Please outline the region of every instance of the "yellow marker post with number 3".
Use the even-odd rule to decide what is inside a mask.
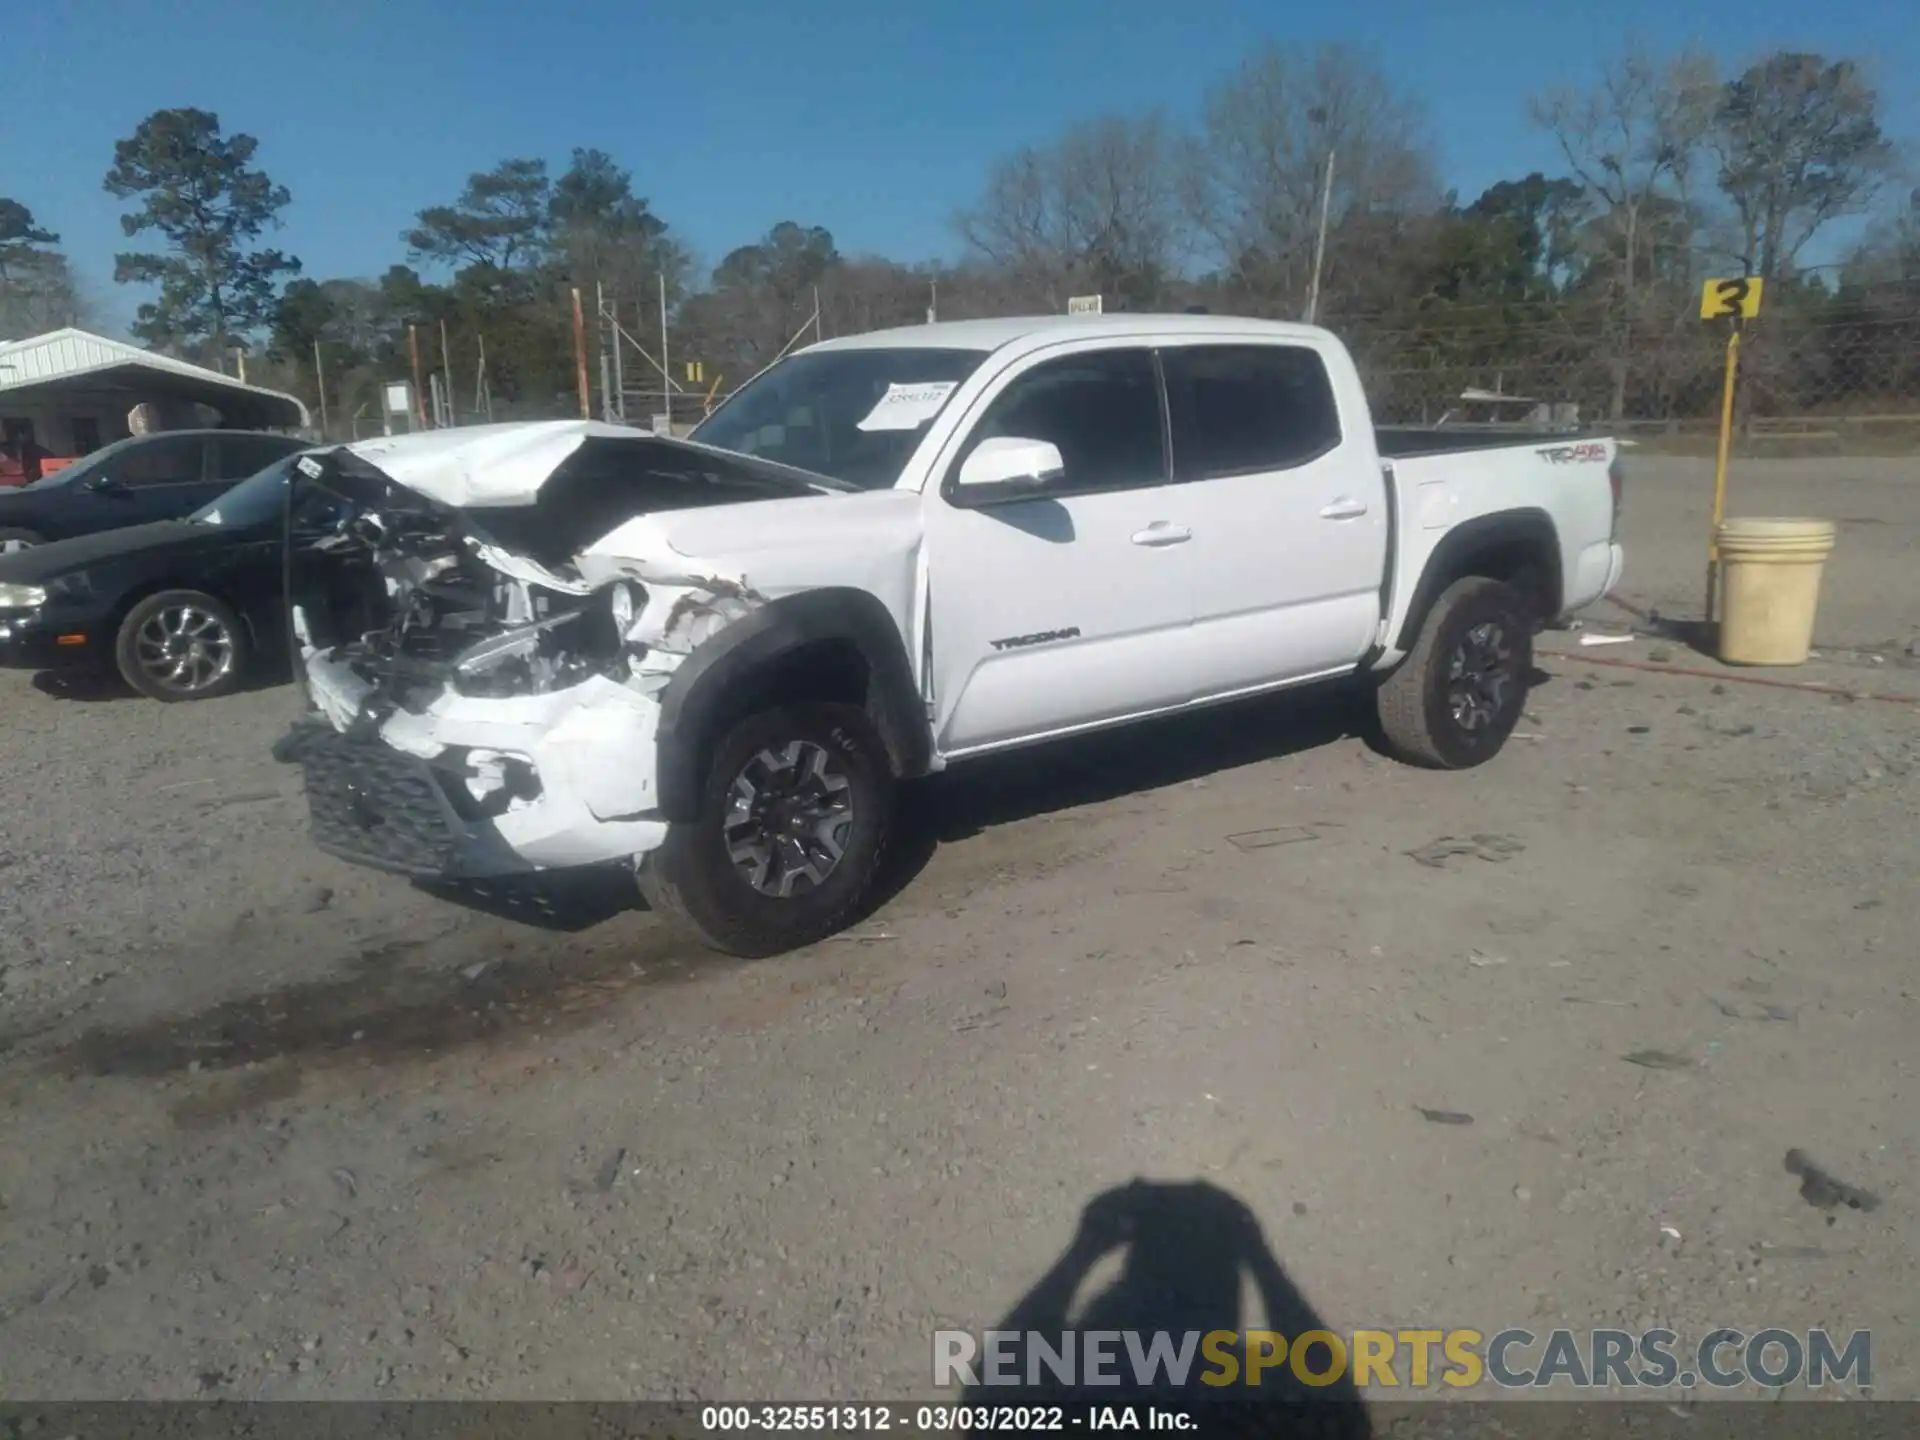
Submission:
[[[1732,279],[1709,279],[1703,285],[1700,316],[1703,320],[1726,319],[1753,319],[1759,315],[1764,285],[1762,279],[1749,277]]]
[[[1732,434],[1742,323],[1759,315],[1764,285],[1761,278],[1743,277],[1728,279],[1708,279],[1703,286],[1700,311],[1702,321],[1726,320],[1731,322],[1727,346],[1721,422],[1718,444],[1710,533],[1705,618],[1709,626],[1717,619],[1718,567],[1717,533],[1724,517],[1725,492]]]

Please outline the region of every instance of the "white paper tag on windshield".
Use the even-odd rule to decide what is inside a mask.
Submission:
[[[856,427],[865,432],[912,430],[929,420],[936,413],[957,386],[957,382],[929,382],[916,384],[890,384],[887,390],[866,417]]]

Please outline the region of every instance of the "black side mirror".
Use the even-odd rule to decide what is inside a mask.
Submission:
[[[86,488],[94,493],[109,494],[124,493],[128,487],[119,479],[108,473],[101,473],[89,479],[86,483]]]

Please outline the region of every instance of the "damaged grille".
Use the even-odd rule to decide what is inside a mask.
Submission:
[[[413,875],[443,875],[457,868],[465,832],[429,764],[383,746],[329,735],[314,737],[302,747],[301,756],[314,840],[325,851],[355,862]]]

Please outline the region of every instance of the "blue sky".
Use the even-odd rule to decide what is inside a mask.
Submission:
[[[913,5],[894,0],[685,0],[595,4],[579,0],[299,0],[14,0],[0,38],[10,93],[0,109],[0,194],[20,199],[61,236],[108,320],[124,324],[138,296],[109,283],[121,207],[99,188],[115,142],[155,107],[197,105],[261,139],[260,163],[295,196],[277,243],[302,257],[309,275],[375,274],[404,257],[399,233],[421,205],[452,198],[468,173],[508,156],[545,155],[560,169],[574,145],[604,147],[634,172],[637,190],[709,264],[782,218],[829,227],[842,249],[917,259],[954,254],[950,215],[975,194],[993,157],[1100,111],[1161,107],[1190,118],[1207,86],[1264,39],[1355,41],[1373,47],[1392,77],[1428,104],[1448,180],[1469,196],[1498,178],[1556,166],[1551,144],[1525,126],[1524,95],[1563,79],[1582,80],[1630,34],[1663,48],[1707,44],[1734,66],[1778,45],[1870,58],[1896,134],[1920,137],[1920,23],[1907,0],[1614,0],[1605,6],[1513,0],[1370,0],[1311,6],[1232,0],[992,0]]]

